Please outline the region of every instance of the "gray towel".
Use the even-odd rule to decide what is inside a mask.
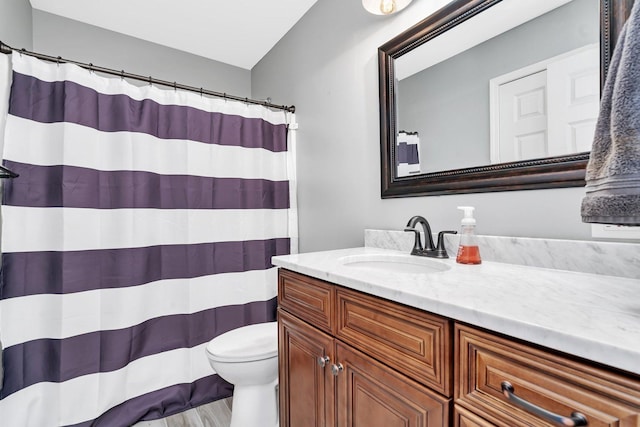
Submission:
[[[636,1],[630,15],[621,32],[613,54],[603,92],[593,145],[586,171],[586,195],[583,200],[581,210],[583,222],[629,225],[640,225],[640,1]]]

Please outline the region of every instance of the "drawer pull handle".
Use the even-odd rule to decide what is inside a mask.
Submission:
[[[330,358],[327,356],[319,356],[317,360],[319,366],[324,368],[329,362],[330,364]]]
[[[344,368],[342,364],[338,363],[340,364],[333,364],[331,367],[331,372],[333,376],[337,376],[340,372],[342,372]]]
[[[502,391],[507,399],[516,405],[546,420],[565,426],[579,427],[580,426],[587,426],[588,424],[587,418],[582,414],[577,412],[573,412],[570,417],[565,417],[546,410],[527,401],[515,395],[514,388],[509,382],[503,381],[501,384]]]

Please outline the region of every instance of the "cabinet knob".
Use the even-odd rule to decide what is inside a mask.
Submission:
[[[344,370],[344,369],[343,365],[339,363],[340,364],[333,364],[331,367],[331,372],[333,376],[337,376],[338,374]]]
[[[330,358],[327,356],[321,356],[317,358],[318,365],[321,367],[325,367],[329,362],[330,364]]]
[[[515,395],[515,388],[507,381],[503,381],[501,384],[501,388],[503,393],[507,399],[516,405],[548,421],[565,426],[571,426],[576,427],[588,425],[588,421],[584,415],[578,412],[573,412],[570,417],[559,415],[533,404]]]

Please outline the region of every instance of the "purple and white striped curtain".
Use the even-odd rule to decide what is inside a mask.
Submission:
[[[51,64],[17,53],[13,55],[12,85],[4,136],[3,164],[21,177],[3,182],[2,231],[2,275],[0,285],[0,339],[3,345],[4,382],[0,394],[0,424],[4,426],[127,426],[141,420],[155,419],[231,395],[231,386],[215,375],[204,353],[207,342],[217,335],[242,325],[275,320],[276,275],[270,257],[295,252],[297,243],[293,138],[286,123],[296,120],[291,114],[255,106],[150,86],[136,87],[119,78],[106,78],[69,64]]]

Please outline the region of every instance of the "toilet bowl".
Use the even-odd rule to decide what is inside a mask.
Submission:
[[[206,354],[210,364],[217,374],[230,383],[234,385],[231,427],[278,426],[278,414],[276,390],[278,378],[278,363],[277,322],[267,322],[241,327],[222,334],[210,341],[206,348]]]

